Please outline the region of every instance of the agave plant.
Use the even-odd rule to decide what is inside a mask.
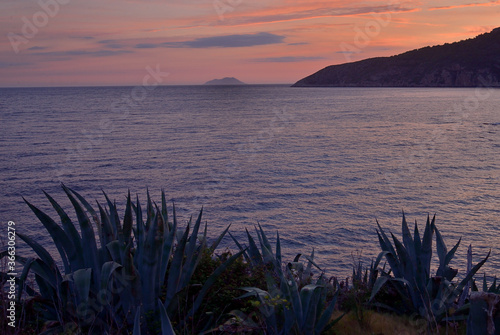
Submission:
[[[271,285],[270,290],[266,291],[255,287],[247,287],[242,289],[248,292],[240,297],[242,298],[253,296],[257,298],[260,312],[265,323],[266,333],[271,334],[319,334],[330,328],[341,318],[331,321],[337,299],[340,290],[336,290],[332,300],[327,304],[327,297],[329,290],[327,282],[322,275],[315,284],[310,284],[306,285],[300,289],[294,279],[291,270],[287,269],[288,276],[281,274],[281,280],[278,286]]]
[[[365,287],[371,291],[374,286],[379,275],[379,266],[385,254],[382,253],[378,255],[376,260],[371,262],[370,267],[363,267],[363,263],[360,261],[356,264],[353,265],[352,283],[354,287],[354,289],[358,289],[360,287]],[[385,264],[381,271],[383,272],[385,269]]]
[[[498,312],[500,309],[500,284],[497,285],[497,280],[496,276],[490,286],[488,283],[486,276],[484,274],[481,292],[473,281],[469,302],[470,310],[467,320],[467,335],[484,334],[497,334],[500,330],[500,316]]]
[[[274,253],[270,242],[263,230],[260,224],[257,225],[260,228],[254,227],[260,244],[260,250],[251,234],[250,234],[246,228],[246,233],[248,240],[248,247],[242,246],[236,238],[230,233],[229,234],[239,249],[243,254],[247,262],[253,266],[262,267],[269,267],[274,269],[279,272],[281,269],[282,256],[281,255],[281,245],[278,231],[277,233],[276,242]]]
[[[492,285],[488,285],[488,281],[485,273],[483,277],[483,282],[481,286],[483,292],[489,293],[500,294],[500,283],[497,284],[497,279],[495,276],[494,278],[491,284]],[[473,283],[472,291],[479,291],[479,289],[474,280]]]
[[[500,294],[488,291],[478,292],[476,291],[471,293],[470,298],[470,312],[467,321],[467,335],[478,335],[482,334],[493,335],[500,333],[500,318],[498,311],[500,308]]]
[[[257,298],[260,314],[268,334],[319,334],[333,326],[339,319],[331,321],[339,291],[334,289],[325,278],[323,272],[314,284],[310,284],[313,266],[318,267],[314,261],[314,249],[311,256],[305,258],[309,261],[304,265],[300,260],[300,254],[283,269],[281,263],[282,259],[279,234],[277,234],[275,252],[261,226],[259,224],[259,229],[255,228],[260,245],[261,251],[247,230],[249,246],[246,250],[233,238],[237,245],[251,264],[266,268],[267,291],[256,287],[241,288],[247,292],[239,298],[253,297]],[[332,291],[336,291],[331,301],[327,304],[327,297]]]
[[[146,212],[144,214],[138,199],[134,205],[129,192],[123,220],[119,217],[117,206],[105,195],[107,207],[97,203],[98,212],[79,194],[63,185],[63,189],[73,206],[78,222],[78,228],[59,204],[50,196],[44,192],[60,219],[61,225],[57,224],[52,218],[25,200],[51,236],[62,263],[62,269],[47,250],[30,237],[22,233],[17,233],[37,254],[37,258],[16,257],[24,266],[20,288],[24,287],[23,282],[30,271],[34,273],[46,320],[59,326],[49,329],[54,332],[61,331],[65,324],[75,324],[81,329],[91,333],[114,332],[120,333],[135,322],[138,316],[148,313],[159,314],[163,323],[168,316],[162,314],[163,309],[182,327],[185,318],[192,318],[200,306],[204,296],[216,279],[242,252],[236,254],[218,267],[193,298],[194,302],[179,315],[179,297],[187,288],[203,252],[208,249],[214,251],[228,230],[224,231],[211,246],[207,246],[207,225],[200,235],[202,210],[193,226],[191,220],[183,231],[179,229],[174,206],[173,213],[173,222],[169,222],[165,195],[163,191],[161,209],[153,203],[148,195]],[[5,251],[0,257],[6,256]],[[158,305],[160,297],[162,302]]]
[[[390,283],[398,292],[408,312],[418,313],[421,317],[425,318],[430,326],[436,326],[443,319],[451,320],[449,312],[459,307],[459,301],[465,288],[472,278],[489,257],[489,253],[482,261],[469,269],[461,281],[454,281],[458,271],[449,266],[460,243],[460,239],[449,252],[442,237],[435,225],[435,215],[431,222],[428,216],[422,240],[416,222],[413,236],[412,236],[403,212],[402,231],[403,243],[391,232],[392,242],[377,222],[378,228],[377,233],[382,251],[380,255],[385,256],[390,266],[392,274],[383,272],[374,285],[370,301],[373,300],[382,287]],[[435,276],[431,274],[432,246],[434,233],[436,237],[436,245],[439,263]]]

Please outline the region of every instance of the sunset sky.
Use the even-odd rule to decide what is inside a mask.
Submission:
[[[326,66],[378,56],[388,56],[428,45],[435,45],[470,38],[500,26],[500,1],[473,0],[393,1],[357,1],[335,0],[313,2],[301,0],[27,0],[0,0],[0,86],[77,86],[100,85],[138,85],[143,81],[148,66],[169,73],[161,84],[201,84],[211,79],[232,76],[250,84],[267,83],[292,83]]]

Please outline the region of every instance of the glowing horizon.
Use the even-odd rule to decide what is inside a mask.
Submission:
[[[473,37],[496,28],[500,10],[500,1],[485,1],[474,3],[467,1],[431,1],[413,2],[391,1],[362,1],[348,2],[344,0],[310,2],[295,0],[250,1],[244,0],[218,0],[185,2],[177,0],[167,2],[156,0],[146,2],[135,0],[112,1],[108,0],[79,2],[75,0],[41,0],[32,2],[18,1],[1,2],[0,7],[0,87],[33,86],[72,86],[139,85],[148,67],[160,66],[161,70],[170,74],[162,85],[199,84],[217,78],[234,77],[248,84],[292,83],[327,66],[379,56],[388,56],[429,45],[449,43]]]

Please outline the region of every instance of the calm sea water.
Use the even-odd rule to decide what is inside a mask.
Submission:
[[[462,240],[454,265],[463,270],[467,246],[472,243],[475,263],[492,248],[492,256],[484,269],[489,275],[500,274],[500,112],[500,90],[479,89],[325,88],[292,88],[285,86],[173,86],[144,91],[130,87],[0,89],[0,219],[4,228],[8,219],[15,221],[19,231],[24,231],[55,252],[47,233],[23,201],[23,197],[55,216],[43,194],[43,189],[71,209],[60,187],[61,181],[89,199],[104,201],[101,189],[122,206],[128,189],[145,203],[146,188],[158,202],[162,188],[174,202],[184,223],[203,206],[210,233],[213,237],[231,223],[232,234],[244,241],[244,228],[251,230],[258,222],[273,238],[278,230],[289,261],[299,253],[309,254],[314,248],[317,261],[330,275],[347,276],[354,261],[360,258],[367,264],[379,253],[375,219],[386,229],[400,234],[401,210],[405,211],[409,221],[424,224],[428,214],[437,214],[437,224],[450,249],[461,236]],[[20,253],[28,253],[19,240]],[[234,245],[228,238],[226,246]]]

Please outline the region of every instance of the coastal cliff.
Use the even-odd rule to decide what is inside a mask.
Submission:
[[[372,58],[355,62],[329,66],[315,73],[296,82],[293,87],[424,87],[476,87],[485,86],[500,87],[500,28],[496,28],[489,33],[482,34],[474,38],[458,42],[413,50],[396,56]]]

